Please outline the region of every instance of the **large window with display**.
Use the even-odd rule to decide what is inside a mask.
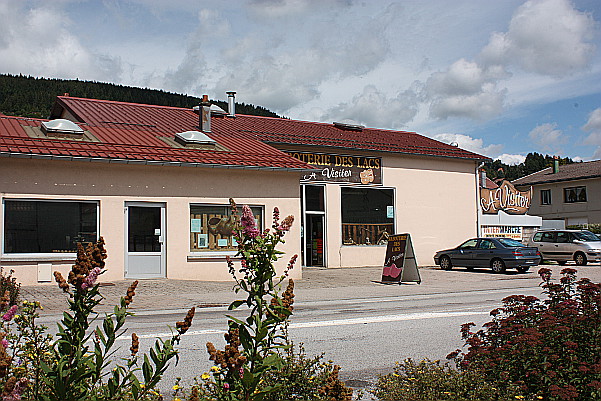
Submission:
[[[24,200],[4,200],[4,254],[34,254],[57,253],[68,253],[77,251],[77,243],[89,243],[97,240],[98,202],[56,201]]]
[[[394,233],[394,191],[389,189],[342,187],[341,193],[342,227],[343,245],[382,245],[387,243],[388,236]]]
[[[231,212],[230,206],[212,205],[200,205],[192,204],[190,207],[190,252],[236,251],[238,245],[233,236],[233,231],[235,227],[235,217]],[[263,207],[251,206],[251,209],[256,220],[259,230],[262,230],[263,212]]]

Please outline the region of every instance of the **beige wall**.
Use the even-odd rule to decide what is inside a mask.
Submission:
[[[529,214],[543,217],[545,219],[556,219],[565,220],[568,225],[568,219],[586,219],[589,224],[601,224],[601,178],[596,179],[578,180],[566,182],[541,184],[533,186],[533,196],[532,203]],[[587,198],[587,202],[564,203],[564,188],[575,187],[578,186],[586,186]],[[551,205],[541,205],[541,190],[551,190]]]
[[[395,215],[396,233],[410,233],[418,265],[434,265],[433,256],[436,251],[457,245],[469,238],[477,235],[477,185],[475,173],[476,161],[408,156],[394,156],[386,155],[383,157],[382,188],[395,188]],[[326,189],[326,229],[328,233],[326,261],[328,267],[372,266],[381,266],[384,262],[386,246],[342,245],[341,231],[342,221],[340,207],[340,184],[327,184]]]
[[[124,279],[125,257],[125,221],[124,210],[125,202],[157,202],[166,204],[166,273],[168,278],[211,280],[231,280],[223,257],[210,259],[196,257],[189,252],[190,203],[202,203],[228,205],[228,197],[233,197],[239,205],[248,204],[264,206],[265,214],[265,227],[271,227],[273,207],[278,206],[283,216],[291,214],[298,219],[281,248],[286,254],[278,264],[279,271],[283,270],[289,257],[300,252],[300,205],[297,173],[256,170],[152,166],[8,158],[0,158],[0,194],[1,198],[93,200],[99,202],[99,232],[106,240],[108,253],[107,266],[108,272],[101,277],[103,281]],[[16,278],[23,284],[38,283],[38,263],[51,264],[53,269],[66,273],[75,259],[67,255],[38,259],[24,259],[14,255],[1,255],[0,265],[6,269],[14,269]],[[299,278],[302,270],[297,266],[291,273],[292,277]]]

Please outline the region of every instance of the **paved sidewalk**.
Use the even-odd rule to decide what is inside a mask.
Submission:
[[[303,269],[303,279],[295,281],[295,302],[312,302],[332,300],[426,294],[445,293],[452,291],[470,291],[491,289],[493,282],[502,281],[495,284],[496,288],[515,288],[518,294],[520,288],[536,286],[540,281],[536,268],[525,274],[518,274],[510,270],[507,274],[493,274],[487,269],[477,269],[470,272],[461,268],[443,271],[435,267],[420,267],[421,285],[410,283],[386,285],[377,282],[381,277],[382,267],[364,267],[362,268],[339,268],[329,269],[307,268]],[[225,306],[239,297],[233,291],[233,282],[216,282],[163,279],[140,280],[131,308],[132,311],[185,310],[193,306],[200,308],[204,307]],[[21,290],[21,299],[36,300],[40,301],[45,310],[40,312],[44,315],[60,314],[67,307],[66,296],[55,283],[48,285],[24,286]],[[102,282],[101,292],[105,299],[97,311],[101,312],[110,311],[126,293],[131,281],[122,280],[108,283]],[[597,264],[578,268],[580,277],[587,277],[596,282],[601,282],[601,266]],[[554,271],[553,277],[558,278],[562,267],[555,265],[544,265]]]

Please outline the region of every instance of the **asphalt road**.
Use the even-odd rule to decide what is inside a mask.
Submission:
[[[467,271],[459,268],[449,272],[433,269],[422,269],[422,277],[428,277],[420,287],[416,284],[385,286],[366,280],[343,286],[328,285],[299,285],[294,312],[290,325],[290,335],[295,344],[303,344],[308,355],[324,354],[324,359],[333,361],[342,367],[341,378],[350,382],[355,388],[367,387],[376,381],[378,375],[390,372],[396,362],[409,358],[418,360],[426,358],[443,360],[448,353],[463,345],[459,331],[461,323],[474,322],[479,326],[490,319],[489,312],[500,305],[503,298],[513,294],[542,296],[537,273],[496,275],[486,270]],[[223,334],[226,327],[226,306],[197,307],[193,327],[183,337],[179,347],[180,359],[177,367],[169,369],[162,383],[162,389],[168,392],[177,377],[181,377],[184,385],[189,384],[212,366],[206,352],[206,341],[212,341],[218,349],[224,346]],[[168,326],[183,318],[183,309],[169,309],[169,304],[157,305],[151,310],[140,310],[127,322],[128,331],[118,342],[122,349],[115,357],[128,355],[130,332],[135,332],[141,339],[141,351],[150,347],[157,337],[167,338],[170,332]],[[601,265],[587,267],[581,275],[601,282]],[[42,316],[43,323],[53,327],[59,315]]]

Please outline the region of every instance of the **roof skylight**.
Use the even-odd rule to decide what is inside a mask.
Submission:
[[[47,134],[51,133],[54,134],[61,134],[80,135],[84,135],[84,130],[76,124],[69,120],[65,119],[57,119],[41,123],[42,130]]]

